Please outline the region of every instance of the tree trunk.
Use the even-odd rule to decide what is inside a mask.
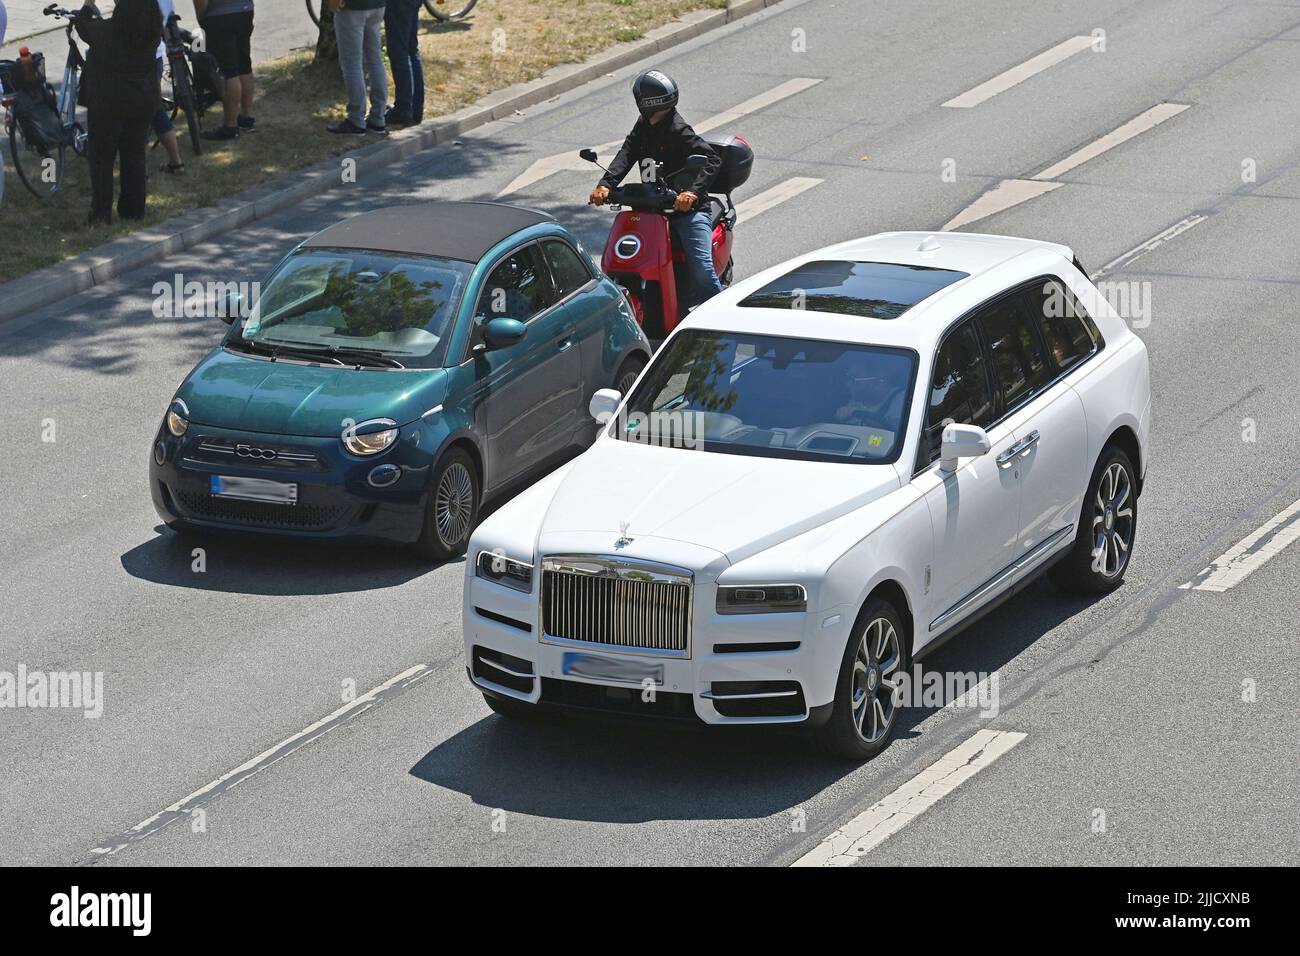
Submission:
[[[329,6],[328,0],[320,0],[321,9],[320,14],[319,34],[317,40],[314,61],[319,62],[327,61],[338,62],[338,53],[336,36],[334,26],[334,15]]]

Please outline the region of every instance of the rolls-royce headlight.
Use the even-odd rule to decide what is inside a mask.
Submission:
[[[399,433],[396,423],[387,419],[377,419],[349,426],[341,434],[341,440],[348,453],[360,456],[371,456],[381,453],[393,444]],[[385,425],[393,427],[381,428]]]
[[[175,437],[182,437],[188,429],[188,408],[182,400],[174,399],[167,412],[165,418],[167,430]]]
[[[802,585],[786,584],[782,585],[737,585],[719,586],[715,605],[718,614],[801,612],[807,610],[807,591]]]
[[[476,564],[476,576],[522,592],[531,592],[533,571],[532,565],[511,559],[498,552],[490,551],[480,551]]]

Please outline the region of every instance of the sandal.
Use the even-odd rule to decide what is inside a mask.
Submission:
[[[177,175],[184,173],[186,168],[184,162],[175,163],[168,162],[160,165],[160,170],[168,174]]]

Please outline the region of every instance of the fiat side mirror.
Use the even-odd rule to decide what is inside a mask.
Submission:
[[[484,329],[484,342],[488,350],[493,350],[510,347],[519,343],[526,337],[527,329],[523,322],[512,318],[498,317],[490,320]]]

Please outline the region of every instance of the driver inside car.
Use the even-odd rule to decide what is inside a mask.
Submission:
[[[590,195],[590,203],[598,206],[606,203],[611,189],[617,187],[635,164],[641,164],[643,181],[651,181],[656,174],[650,159],[669,175],[685,169],[688,157],[694,154],[704,155],[708,161],[702,168],[691,171],[693,179],[678,192],[674,206],[675,214],[668,217],[674,237],[684,252],[690,284],[683,301],[688,309],[696,306],[722,290],[712,257],[712,222],[708,211],[707,188],[721,166],[721,157],[678,113],[679,88],[671,76],[651,69],[639,75],[633,84],[633,94],[641,115],[602,179]]]
[[[857,426],[870,426],[881,420],[882,407],[891,398],[902,395],[901,388],[873,373],[872,363],[866,355],[848,355],[839,372],[841,393],[848,399],[835,410],[835,422]]]

